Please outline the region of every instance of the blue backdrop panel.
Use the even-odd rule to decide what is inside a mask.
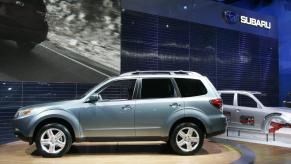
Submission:
[[[265,36],[242,32],[189,22],[185,21],[128,10],[123,10],[122,15],[122,32],[121,39],[122,51],[121,72],[140,70],[189,70],[198,72],[209,77],[209,78],[218,89],[229,89],[259,91],[265,93],[264,104],[269,106],[278,105],[278,46],[277,39]]]

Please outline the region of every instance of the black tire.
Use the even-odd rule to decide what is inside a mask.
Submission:
[[[17,43],[19,50],[23,51],[24,52],[28,52],[32,50],[37,44],[36,43],[27,41],[28,42],[22,41],[17,41]]]
[[[204,139],[204,134],[202,130],[195,124],[194,123],[186,122],[187,123],[182,123],[178,125],[175,127],[174,128],[171,134],[169,140],[170,138],[170,145],[173,151],[178,154],[181,155],[192,155],[196,153],[200,150],[203,145]],[[180,148],[177,143],[176,138],[179,132],[180,131],[187,130],[187,128],[191,128],[195,130],[196,132],[193,132],[192,136],[195,137],[197,137],[196,133],[197,131],[197,133],[199,137],[199,142],[197,143],[196,141],[196,144],[192,143],[194,146],[193,150],[189,151],[185,151]],[[180,138],[182,139],[183,138],[179,137]],[[185,145],[186,147],[188,146],[186,145]],[[199,145],[196,145],[197,144]]]
[[[67,128],[61,124],[55,123],[49,123],[51,124],[44,125],[37,133],[35,140],[36,146],[39,153],[44,157],[48,157],[52,158],[61,157],[70,150],[72,143],[72,136]],[[65,136],[65,145],[61,151],[57,153],[49,153],[45,151],[42,147],[41,142],[40,144],[42,135],[46,135],[47,134],[43,134],[49,129],[56,129],[62,131]]]

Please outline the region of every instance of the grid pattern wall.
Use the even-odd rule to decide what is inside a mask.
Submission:
[[[227,89],[244,90],[259,91],[263,92],[267,95],[263,103],[270,106],[278,105],[278,44],[276,39],[235,31],[218,28],[184,21],[127,10],[123,10],[122,16],[121,53],[121,72],[125,72],[139,70],[189,70],[198,72],[208,77],[218,89]]]
[[[93,84],[66,83],[50,83],[28,82],[0,82],[0,144],[5,143],[16,140],[12,131],[11,120],[15,114],[18,108],[29,105],[57,101],[73,99],[81,95],[91,88]]]

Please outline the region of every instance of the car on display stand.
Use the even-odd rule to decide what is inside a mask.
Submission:
[[[45,3],[41,0],[0,0],[0,39],[12,40],[17,42],[18,46],[21,50],[28,51],[35,47],[39,43],[47,39],[48,27],[46,20],[46,12],[47,12]]]
[[[228,122],[227,128],[232,129],[251,130],[258,131],[262,132],[266,134],[270,133],[274,133],[281,128],[286,127],[290,127],[291,123],[291,112],[290,108],[282,107],[266,107],[260,100],[264,95],[260,92],[247,91],[229,90],[222,90],[218,91],[223,101],[223,112],[227,119],[227,124]]]
[[[291,108],[291,92],[289,93],[288,94],[288,95],[283,102],[283,103],[286,107]]]
[[[81,99],[37,105],[20,108],[12,121],[16,136],[31,144],[35,142],[38,150],[44,157],[60,157],[69,150],[73,142],[90,141],[165,141],[177,154],[184,155],[191,155],[199,151],[203,144],[204,138],[224,133],[226,125],[226,119],[222,112],[222,101],[217,91],[208,78],[199,74],[194,72],[176,71],[137,71],[123,74],[117,77],[111,78],[93,88],[83,95]]]

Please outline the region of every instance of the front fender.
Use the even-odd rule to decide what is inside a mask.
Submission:
[[[53,109],[55,110],[50,109],[42,112],[33,117],[29,123],[29,127],[31,127],[29,132],[29,136],[32,137],[33,137],[34,131],[38,124],[47,119],[53,118],[57,118],[62,119],[68,122],[72,127],[76,138],[79,138],[81,134],[80,135],[80,130],[79,121],[77,117],[72,113],[61,109]]]

